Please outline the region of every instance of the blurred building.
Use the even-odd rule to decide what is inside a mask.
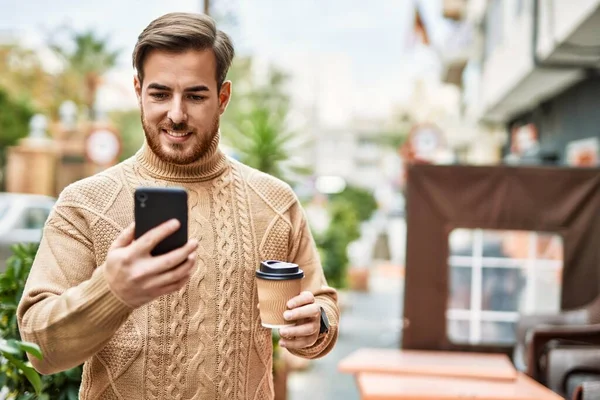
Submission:
[[[374,191],[378,188],[389,183],[394,178],[387,173],[386,167],[397,154],[396,150],[382,142],[381,137],[385,130],[385,125],[384,121],[357,119],[354,123],[346,127],[334,128],[317,127],[314,136],[313,145],[311,150],[315,177],[334,176],[343,178],[347,183]]]
[[[444,5],[444,16],[454,21],[455,35],[450,35],[450,42],[443,52],[445,61],[444,80],[455,84],[462,88],[464,118],[477,123],[484,131],[500,129],[507,137],[501,153],[505,161],[514,163],[598,166],[600,113],[596,111],[600,98],[600,39],[596,31],[600,25],[600,0],[579,0],[563,1],[541,0],[483,0],[455,1],[445,0]]]

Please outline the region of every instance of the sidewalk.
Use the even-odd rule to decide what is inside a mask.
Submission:
[[[403,279],[397,268],[381,267],[375,267],[372,271],[370,282],[370,289],[368,293],[354,292],[348,292],[346,298],[346,308],[342,310],[340,333],[337,344],[330,354],[321,359],[312,361],[308,370],[290,374],[288,381],[288,400],[336,400],[359,400],[359,394],[352,376],[337,372],[337,363],[359,347],[400,348],[400,327],[403,293]]]

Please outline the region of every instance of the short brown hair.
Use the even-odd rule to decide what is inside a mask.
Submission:
[[[180,53],[189,50],[199,50],[212,49],[216,58],[216,77],[218,89],[223,84],[235,53],[231,40],[227,34],[217,29],[214,20],[207,15],[190,13],[168,13],[151,22],[139,36],[133,52],[133,65],[137,72],[140,82],[142,82],[144,74],[143,65],[148,54],[154,49]]]

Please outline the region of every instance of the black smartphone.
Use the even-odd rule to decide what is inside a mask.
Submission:
[[[182,188],[141,187],[136,189],[134,197],[135,237],[137,239],[153,228],[171,219],[178,219],[181,225],[179,229],[159,243],[151,252],[153,256],[165,254],[186,244],[188,240],[188,198],[186,190]]]

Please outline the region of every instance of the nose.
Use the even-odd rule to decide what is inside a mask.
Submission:
[[[174,99],[172,102],[170,109],[168,113],[168,117],[174,124],[178,124],[186,122],[187,116],[182,100]]]

